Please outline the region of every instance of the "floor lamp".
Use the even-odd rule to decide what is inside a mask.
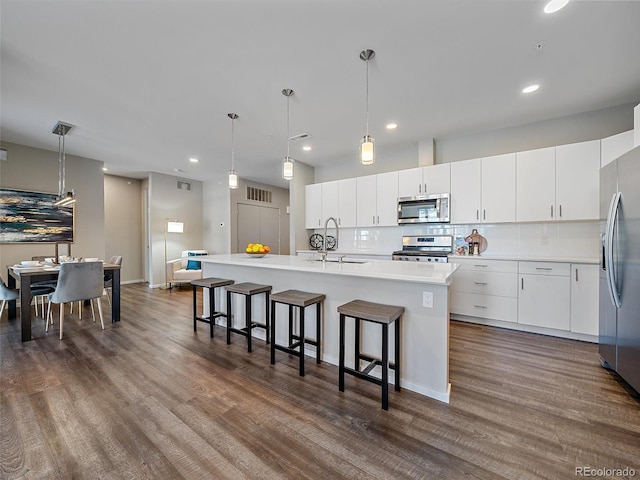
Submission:
[[[167,220],[164,231],[164,260],[165,278],[165,282],[162,288],[165,289],[169,289],[168,281],[167,276],[167,245],[168,233],[183,233],[184,223],[176,220]]]

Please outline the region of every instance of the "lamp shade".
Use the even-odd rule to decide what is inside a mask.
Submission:
[[[375,156],[374,139],[369,135],[365,135],[361,141],[360,148],[360,160],[362,165],[372,165],[375,161]]]
[[[292,160],[288,155],[284,160],[283,165],[283,179],[288,180],[292,180],[294,175],[294,164]]]
[[[183,226],[184,226],[183,222],[173,221],[168,221],[167,224],[167,232],[172,233],[183,233]]]
[[[236,171],[232,169],[229,173],[228,176],[228,184],[230,189],[237,189],[238,187],[238,176]]]

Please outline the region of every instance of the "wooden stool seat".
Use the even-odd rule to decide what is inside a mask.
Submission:
[[[256,327],[264,328],[266,332],[266,343],[269,344],[269,296],[273,286],[247,282],[242,283],[236,283],[226,287],[227,297],[227,344],[231,344],[231,332],[245,336],[247,338],[248,352],[252,353],[252,329]],[[241,328],[235,328],[232,324],[232,318],[231,293],[245,295],[245,327]],[[252,321],[252,313],[251,300],[253,295],[265,293],[265,324]]]
[[[271,295],[271,364],[275,364],[275,350],[277,349],[299,357],[299,375],[304,377],[304,348],[305,344],[315,345],[316,349],[316,363],[321,363],[321,330],[322,310],[323,302],[327,295],[294,290],[287,290]],[[286,346],[276,344],[275,337],[276,321],[275,317],[276,303],[280,303],[289,306],[289,330],[288,345]],[[316,315],[316,340],[305,337],[305,308],[314,304],[317,306]],[[293,333],[293,307],[299,307],[299,335]]]
[[[339,391],[344,392],[344,374],[347,373],[362,379],[382,386],[382,408],[388,411],[388,368],[395,370],[395,390],[400,392],[400,323],[401,317],[404,312],[404,307],[380,304],[361,300],[355,300],[342,305],[337,308],[340,318],[339,369]],[[368,321],[382,325],[382,360],[360,352],[360,341],[361,321]],[[345,317],[353,317],[355,322],[354,368],[345,367]],[[388,330],[391,323],[395,323],[395,339],[395,363],[390,365],[388,357]],[[382,378],[377,378],[369,373],[378,365],[382,367]],[[362,360],[370,362],[365,368],[361,369],[360,365]]]
[[[210,324],[210,337],[213,338],[214,334],[214,329],[215,319],[222,316],[227,317],[227,313],[216,311],[215,308],[215,293],[213,289],[230,285],[235,282],[232,280],[210,277],[191,281],[193,292],[193,314],[194,332],[197,332],[197,321]],[[197,288],[207,289],[209,289],[209,316],[207,317],[197,315]]]

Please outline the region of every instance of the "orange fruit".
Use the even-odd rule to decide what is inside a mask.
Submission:
[[[265,253],[269,253],[270,251],[270,247],[267,245],[265,245],[264,248]]]

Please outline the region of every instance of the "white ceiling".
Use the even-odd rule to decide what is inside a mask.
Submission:
[[[530,0],[122,0],[1,0],[1,140],[58,152],[57,137],[50,132],[58,119],[76,126],[66,138],[66,153],[104,161],[110,173],[141,178],[151,171],[202,180],[227,173],[231,160],[231,111],[240,115],[235,124],[236,169],[241,177],[284,187],[280,165],[286,152],[286,98],[280,92],[285,87],[296,91],[291,100],[291,135],[310,132],[312,152],[302,152],[302,142],[291,143],[292,157],[316,167],[351,158],[357,163],[357,147],[365,129],[365,66],[358,53],[368,47],[377,52],[370,64],[370,131],[379,149],[429,138],[442,139],[640,101],[640,1],[573,1],[556,15],[543,14],[544,1]],[[541,83],[539,92],[526,96],[519,91],[530,82]],[[389,133],[383,126],[389,121],[397,121],[397,130]],[[192,155],[200,160],[196,166],[188,162]],[[542,51],[533,47],[539,42],[546,42]]]

